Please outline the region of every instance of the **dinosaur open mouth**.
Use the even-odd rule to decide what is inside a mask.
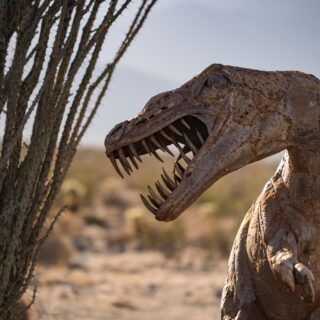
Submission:
[[[168,153],[176,158],[172,173],[172,177],[163,169],[163,173],[161,174],[162,182],[156,180],[155,187],[157,192],[148,186],[149,194],[145,197],[141,194],[141,199],[146,207],[155,214],[159,208],[163,205],[173,192],[179,185],[184,178],[186,170],[197,154],[200,149],[204,144],[208,136],[208,131],[206,125],[200,120],[193,116],[185,116],[173,122],[160,130],[149,135],[138,141],[133,142],[127,145],[112,151],[108,156],[118,174],[123,178],[123,174],[120,169],[119,163],[125,172],[130,175],[134,167],[138,169],[138,162],[142,162],[141,155],[148,154],[155,156],[159,161],[163,162],[163,158],[156,152],[160,150],[166,153]],[[173,146],[174,148],[169,149],[168,146]]]

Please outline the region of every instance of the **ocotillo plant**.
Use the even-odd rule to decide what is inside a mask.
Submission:
[[[80,141],[94,116],[107,90],[115,68],[139,31],[157,0],[138,0],[134,2],[130,0],[0,0],[0,123],[1,127],[0,136],[2,140],[0,162],[0,319],[13,319],[15,306],[27,288],[33,275],[37,253],[44,238],[40,236],[46,218]],[[101,59],[101,53],[104,45],[114,31],[109,29],[129,10],[131,19],[116,51]]]

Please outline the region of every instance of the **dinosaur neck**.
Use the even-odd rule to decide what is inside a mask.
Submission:
[[[304,149],[294,148],[290,148],[287,153],[284,159],[284,164],[281,175],[284,181],[290,194],[291,201],[298,207],[310,210],[316,213],[320,216],[320,152],[309,151]]]

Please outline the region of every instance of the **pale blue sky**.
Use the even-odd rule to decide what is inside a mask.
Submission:
[[[267,70],[298,70],[311,73],[320,78],[320,0],[315,0],[159,0],[145,25],[121,62],[112,82],[111,86],[95,119],[83,141],[84,145],[92,144],[102,147],[105,134],[117,123],[135,115],[152,95],[177,87],[212,63],[220,63]],[[122,22],[114,27],[113,32],[114,36],[121,36],[129,19],[124,15]],[[106,44],[103,55],[107,57],[114,43]]]

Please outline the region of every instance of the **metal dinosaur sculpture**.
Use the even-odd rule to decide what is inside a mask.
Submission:
[[[105,141],[106,153],[121,176],[119,163],[129,175],[133,166],[137,168],[142,154],[151,153],[161,160],[157,150],[171,153],[168,145],[174,144],[180,153],[175,163],[172,177],[164,171],[162,175],[163,182],[156,181],[157,194],[150,186],[148,200],[141,196],[143,202],[159,221],[169,221],[175,219],[210,186],[220,178],[237,169],[286,149],[286,153],[279,167],[245,217],[235,240],[229,261],[228,274],[222,297],[221,318],[225,320],[285,320],[320,319],[320,190],[320,80],[313,76],[299,72],[267,72],[214,64],[176,90],[163,93],[152,98],[137,116],[116,126],[107,136]]]

